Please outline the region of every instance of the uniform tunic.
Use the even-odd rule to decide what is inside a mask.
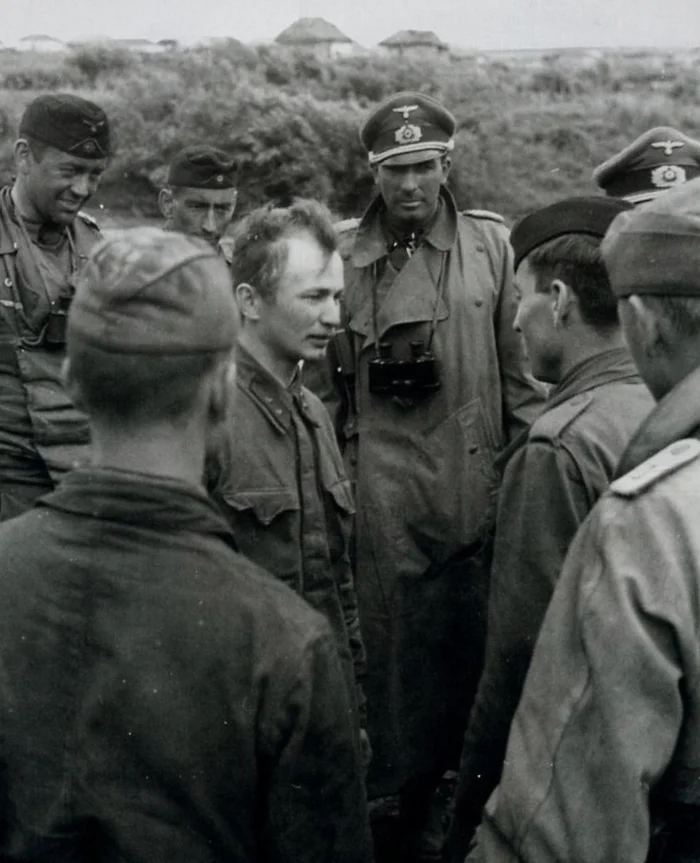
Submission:
[[[511,730],[501,782],[489,801],[471,861],[576,861],[580,863],[686,863],[700,859],[700,442],[700,370],[694,371],[660,402],[635,436],[620,464],[629,472],[612,483],[576,536],[546,615]]]
[[[50,314],[64,294],[69,296],[91,249],[102,237],[90,218],[79,214],[70,230],[73,250],[66,235],[55,247],[43,249],[37,238],[28,240],[16,217],[8,186],[0,191],[0,390],[0,521],[26,510],[37,496],[51,490],[64,473],[86,459],[89,437],[86,417],[74,407],[65,390],[62,377],[62,365],[65,354],[64,345],[47,345],[44,337]]]
[[[500,217],[486,214],[459,215],[452,198],[445,190],[435,222],[420,246],[398,273],[390,264],[382,226],[382,199],[375,200],[359,223],[340,239],[347,252],[344,301],[354,383],[354,403],[345,403],[343,434],[346,461],[356,482],[356,581],[362,629],[368,656],[367,694],[370,737],[374,751],[369,780],[370,795],[392,794],[413,776],[444,769],[460,749],[469,701],[480,668],[487,567],[482,552],[493,525],[498,477],[493,465],[495,454],[515,432],[534,419],[544,393],[527,373],[520,340],[513,327],[512,255]],[[376,357],[378,340],[391,342],[395,358],[409,357],[409,343],[420,340],[427,346],[433,329],[432,349],[439,363],[441,386],[437,392],[402,400],[368,392],[368,363]]]
[[[344,688],[336,685],[341,669],[328,623],[283,585],[234,551],[230,531],[202,489],[180,482],[124,471],[82,468],[66,477],[36,508],[0,527],[0,669],[0,858],[38,863],[88,859],[97,863],[270,863],[369,863],[371,842],[360,766]]]
[[[362,711],[364,699],[359,685],[365,672],[365,656],[360,631],[355,590],[349,561],[348,546],[354,508],[352,495],[327,411],[313,394],[301,386],[298,376],[286,389],[241,346],[237,353],[236,395],[229,420],[227,454],[214,485],[214,494],[231,528],[240,551],[280,579],[327,617],[334,633],[352,699]]]
[[[480,820],[482,808],[500,776],[511,721],[516,708],[539,629],[569,547],[576,532],[613,477],[620,458],[634,432],[653,407],[653,400],[625,349],[612,349],[593,356],[573,368],[552,392],[543,411],[513,449],[504,474],[499,499],[490,587],[485,665],[465,737],[453,828],[450,837],[452,859],[462,862],[469,837]]]

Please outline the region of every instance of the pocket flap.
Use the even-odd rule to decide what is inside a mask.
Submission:
[[[227,505],[238,511],[252,510],[260,522],[265,525],[269,525],[277,516],[286,511],[295,511],[300,509],[296,491],[289,489],[243,489],[241,490],[227,490],[222,496]]]
[[[350,481],[348,480],[341,480],[328,490],[332,496],[338,508],[351,515],[355,514],[355,509]]]

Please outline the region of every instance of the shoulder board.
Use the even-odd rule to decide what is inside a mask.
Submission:
[[[543,412],[535,421],[530,429],[529,440],[539,439],[556,440],[573,421],[585,411],[593,400],[593,396],[589,391],[574,396],[561,404],[548,411],[545,404]]]
[[[91,216],[83,211],[79,211],[77,215],[80,219],[92,228],[99,231],[100,229],[98,224],[96,220]]]
[[[635,497],[659,481],[700,456],[700,441],[696,439],[683,439],[668,446],[622,477],[614,481],[610,486],[611,492],[622,497]]]
[[[497,213],[492,211],[479,209],[470,209],[462,211],[462,215],[479,219],[483,219],[497,222],[503,224],[505,223],[504,217]]]

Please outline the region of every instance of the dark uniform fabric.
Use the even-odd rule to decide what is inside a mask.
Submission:
[[[105,468],[75,471],[34,510],[0,528],[0,603],[3,609],[0,650],[0,857],[9,863],[88,859],[97,863],[197,863],[261,861],[366,863],[371,857],[368,821],[357,753],[334,640],[326,622],[275,579],[233,551],[231,533],[201,489],[176,481]]]
[[[86,458],[88,438],[87,419],[72,404],[63,385],[61,369],[65,353],[64,345],[47,343],[46,336],[50,313],[60,306],[61,298],[71,297],[90,250],[101,238],[95,222],[80,214],[62,238],[43,247],[41,235],[29,236],[16,217],[8,186],[0,194],[0,390],[0,520],[6,520],[29,508],[35,499],[53,488],[58,478]]]
[[[238,347],[236,370],[237,396],[234,400],[229,421],[227,454],[214,485],[214,495],[228,521],[240,551],[280,579],[328,619],[336,639],[351,699],[365,716],[361,685],[366,665],[348,548],[354,510],[352,495],[327,411],[319,400],[296,379],[289,388],[284,388],[244,348]]]
[[[223,151],[205,144],[187,146],[175,155],[169,166],[167,178],[167,183],[172,186],[206,189],[227,189],[234,188],[236,184],[237,172],[236,164],[231,156]]]
[[[21,137],[27,136],[74,156],[85,159],[101,159],[109,157],[111,147],[109,121],[103,109],[95,103],[73,94],[56,93],[39,96],[30,103],[21,118],[19,132]]]
[[[343,372],[336,379],[342,404],[337,414],[346,463],[356,484],[356,581],[362,629],[368,656],[367,694],[369,734],[375,752],[368,781],[371,796],[396,792],[410,777],[442,771],[459,752],[468,708],[480,667],[485,606],[487,563],[483,554],[493,525],[498,477],[492,463],[497,452],[513,434],[533,420],[542,403],[543,392],[527,373],[520,342],[512,327],[515,311],[512,283],[512,254],[501,218],[487,213],[458,214],[452,197],[444,191],[436,220],[420,246],[399,270],[388,258],[380,198],[340,240],[346,256],[344,308],[346,334],[331,347],[332,360]],[[428,342],[434,320],[432,348],[440,368],[441,389],[411,399],[369,393],[367,364],[377,356],[377,337],[392,344],[395,357],[409,357],[411,341]]]
[[[653,398],[639,376],[626,349],[613,349],[590,358],[573,369],[551,393],[543,412],[524,435],[507,464],[499,496],[490,589],[485,664],[466,733],[448,859],[461,862],[466,854],[468,840],[481,819],[481,811],[500,776],[511,720],[515,712],[540,627],[571,542],[581,524],[613,478],[617,463],[634,432],[653,407]]]
[[[695,863],[700,857],[700,508],[700,371],[694,370],[664,398],[644,422],[621,461],[629,472],[614,481],[579,531],[571,547],[540,634],[512,728],[501,783],[489,801],[470,861],[526,861],[534,863],[618,861],[626,863]]]

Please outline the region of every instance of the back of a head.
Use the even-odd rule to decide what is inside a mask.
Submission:
[[[658,323],[660,344],[668,353],[684,349],[680,343],[688,339],[696,342],[700,335],[700,178],[696,178],[629,213],[623,214],[613,222],[602,245],[602,252],[615,296],[622,300],[636,294],[653,313]]]
[[[98,245],[92,253],[76,291],[68,319],[67,348],[71,380],[78,389],[81,403],[93,420],[99,418],[124,424],[173,418],[188,410],[196,397],[202,379],[222,355],[227,355],[236,343],[238,316],[226,265],[210,246],[182,235],[151,228],[140,228],[122,232]]]

